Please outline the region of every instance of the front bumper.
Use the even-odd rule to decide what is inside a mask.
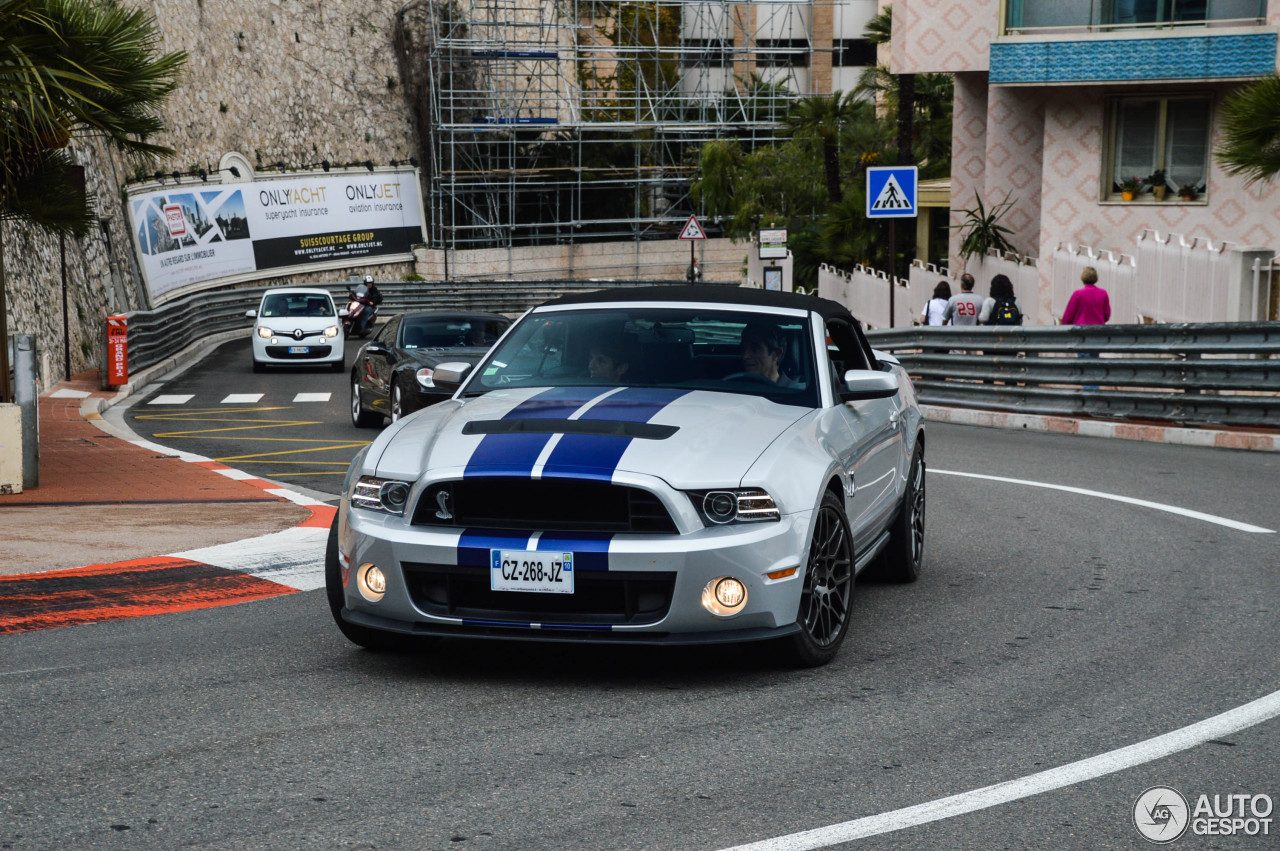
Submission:
[[[342,362],[344,358],[344,337],[329,338],[310,336],[300,341],[296,341],[289,337],[281,336],[276,344],[272,344],[269,340],[258,337],[256,332],[253,336],[253,357],[256,362],[272,364],[308,364]],[[301,353],[294,353],[289,350],[296,347],[304,347],[308,351]]]
[[[654,644],[693,644],[763,640],[794,632],[802,585],[811,511],[788,515],[776,522],[700,529],[682,534],[630,534],[575,536],[570,533],[545,533],[529,544],[534,532],[450,529],[410,525],[404,518],[342,507],[338,554],[347,578],[342,615],[349,623],[396,633],[562,641]],[[532,549],[573,551],[577,570],[575,595],[493,592],[488,589],[490,549]],[[711,580],[730,575],[746,584],[749,599],[742,610],[728,617],[714,615],[702,606],[702,590]],[[369,603],[355,588],[355,566],[376,563],[388,578],[383,598]],[[792,567],[801,568],[789,577],[773,580],[765,574]]]

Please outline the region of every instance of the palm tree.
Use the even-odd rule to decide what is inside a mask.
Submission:
[[[1245,176],[1250,184],[1260,180],[1270,181],[1280,170],[1280,76],[1274,75],[1254,82],[1232,95],[1224,104],[1223,142],[1214,154],[1230,174]]]
[[[822,143],[824,169],[829,202],[839,204],[843,198],[840,180],[839,163],[839,142],[842,128],[859,114],[859,104],[852,93],[836,92],[830,95],[814,95],[801,98],[794,103],[783,121],[795,136],[813,135]]]
[[[67,145],[76,137],[102,137],[136,165],[148,165],[173,151],[146,140],[163,129],[160,110],[175,87],[187,56],[184,52],[159,54],[160,37],[150,12],[122,9],[109,0],[0,0],[0,193],[0,220],[15,220],[58,234],[84,234],[93,218],[93,209],[73,171],[75,164]],[[3,245],[0,241],[0,341],[7,339],[7,326]],[[9,400],[7,346],[0,344],[0,401]]]

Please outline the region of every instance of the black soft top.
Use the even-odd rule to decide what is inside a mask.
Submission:
[[[547,301],[542,306],[553,306],[648,301],[682,303],[706,303],[800,309],[817,313],[825,319],[836,318],[856,322],[850,311],[838,302],[816,296],[733,286],[704,284],[697,285],[620,287],[564,296]]]

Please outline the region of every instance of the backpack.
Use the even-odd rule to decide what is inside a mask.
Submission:
[[[1016,304],[1015,298],[1001,297],[995,303],[989,316],[987,325],[1021,325],[1023,320],[1022,315]]]

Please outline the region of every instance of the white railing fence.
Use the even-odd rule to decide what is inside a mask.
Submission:
[[[869,328],[910,327],[913,318],[919,315],[924,302],[915,296],[909,281],[898,278],[893,278],[893,323],[890,322],[890,280],[887,273],[859,265],[851,271],[841,270],[822,263],[818,276],[818,295],[838,302],[844,305]]]
[[[1230,285],[1232,242],[1215,243],[1195,237],[1189,241],[1181,235],[1170,233],[1164,239],[1154,230],[1144,230],[1137,240],[1137,275],[1134,306],[1139,316],[1151,321],[1165,323],[1229,321],[1240,317],[1232,316],[1228,298]]]

